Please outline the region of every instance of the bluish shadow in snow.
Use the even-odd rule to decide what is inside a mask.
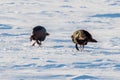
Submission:
[[[53,13],[51,12],[45,11],[41,11],[40,14],[45,15],[51,17],[53,16]]]
[[[55,10],[57,11],[53,11],[53,14],[60,15],[68,16],[67,15],[67,13],[61,12],[63,11]]]
[[[96,77],[87,75],[80,75],[82,76],[78,76],[72,79],[73,80],[100,80]]]
[[[61,45],[56,45],[52,47],[56,49],[57,48],[64,48],[64,43],[68,43],[72,41],[70,40],[66,40],[58,39],[53,39],[52,41],[57,43],[55,44],[59,43]]]
[[[80,62],[76,62],[72,64],[74,67],[75,68],[84,68],[89,67],[87,66],[91,64],[90,63]]]
[[[120,18],[120,13],[115,13],[111,14],[107,13],[109,14],[97,14],[89,17],[94,17],[105,18],[103,17],[108,18]]]
[[[111,4],[110,5],[114,6],[118,4],[116,3],[113,3]]]
[[[92,62],[76,62],[72,63],[72,66],[75,68],[101,68],[99,69],[107,68],[111,66],[112,66],[113,61],[109,60],[106,60],[105,62],[101,59],[97,59],[99,60],[90,61]]]
[[[53,63],[57,62],[52,60],[47,60],[46,62]]]
[[[0,24],[0,29],[12,29],[12,26],[5,24]]]
[[[114,51],[103,50],[105,51],[100,51],[101,54],[110,55],[116,54],[120,54],[120,52],[118,51],[114,52]]]
[[[71,42],[71,40],[67,40],[59,39],[55,39],[52,41],[57,42]]]
[[[33,67],[37,66],[36,65],[35,63],[31,63],[31,64],[19,65],[15,65],[10,68],[15,69],[19,70],[28,68]]]
[[[19,36],[26,35],[30,35],[27,33],[15,34],[3,33],[1,34],[0,35],[1,36]]]
[[[115,70],[120,71],[120,64],[118,64],[114,66]]]
[[[14,2],[7,2],[2,4],[6,5],[12,5],[16,3]]]
[[[80,24],[80,22],[78,21],[68,21],[65,23],[74,24]]]
[[[14,65],[10,67],[6,66],[0,66],[0,70],[11,69],[18,70],[31,69],[32,68],[40,70],[50,69],[55,68],[61,68],[67,65],[63,64],[47,64],[43,66],[38,66],[37,64],[33,63],[30,64],[18,65]]]
[[[69,2],[71,0],[64,0],[64,2]]]
[[[49,64],[42,66],[38,66],[38,68],[46,69],[57,68],[61,68],[67,65],[64,64]]]
[[[34,57],[36,58],[30,58],[34,60],[39,60],[41,58]]]
[[[120,1],[119,0],[115,0],[117,1],[113,1],[115,2],[108,5],[112,6],[120,6]]]
[[[119,39],[120,41],[120,37],[114,37],[110,39],[110,42],[112,42],[112,46],[119,46],[120,42]]]
[[[99,49],[99,47],[97,47],[85,46],[85,48],[92,49]]]
[[[0,71],[4,71],[5,70],[10,68],[7,66],[0,66]]]
[[[3,33],[1,34],[0,35],[3,36],[19,36],[16,34],[11,34],[7,33]]]
[[[85,6],[80,6],[80,8],[88,8]]]
[[[0,19],[7,20],[20,20],[18,18],[14,18],[9,16],[10,17],[6,16],[0,16]],[[15,12],[8,11],[8,13],[13,13]]]
[[[63,48],[65,46],[61,45],[55,45],[57,46],[53,46],[53,48]]]
[[[100,63],[98,64],[92,64],[87,66],[90,68],[100,68],[102,69],[105,68],[103,69],[108,68],[108,66],[112,65],[109,63]]]
[[[69,45],[71,46],[67,46],[72,49],[73,48],[75,48],[75,46],[73,46]]]
[[[104,23],[108,24],[108,22],[101,21],[99,20],[93,21],[87,20],[83,20],[85,21],[81,21],[87,23],[93,23],[91,22],[98,23],[103,23],[104,25]]]
[[[31,76],[27,75],[29,76],[26,75],[22,76],[17,76],[17,80],[19,79],[20,80],[61,80],[59,79],[64,80],[66,79],[64,78],[73,77],[73,75],[65,74],[67,75],[49,75],[37,76],[33,76],[35,75]]]
[[[66,8],[74,8],[71,6],[67,5],[63,5],[59,7]]]
[[[101,59],[97,59],[99,60],[95,60],[94,62],[102,62],[104,60]]]
[[[83,20],[85,21],[81,21],[87,23],[88,22],[92,22],[89,20]]]

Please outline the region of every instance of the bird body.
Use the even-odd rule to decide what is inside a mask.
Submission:
[[[33,46],[34,46],[36,42],[37,42],[38,45],[41,45],[41,42],[45,40],[47,35],[49,35],[49,33],[47,33],[46,29],[44,27],[40,26],[37,26],[33,28],[33,30],[32,34],[30,38],[31,41],[34,40],[36,41],[34,44],[33,42]]]
[[[87,45],[88,42],[98,42],[96,40],[92,38],[92,36],[88,31],[84,30],[79,30],[75,31],[71,37],[73,42],[76,44],[75,46],[77,50],[79,50],[78,45],[79,44],[81,48],[81,52],[84,48],[84,45]]]

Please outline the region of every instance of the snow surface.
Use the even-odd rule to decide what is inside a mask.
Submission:
[[[0,80],[120,80],[120,0],[1,0],[0,3]],[[74,31],[79,29],[84,29],[89,31],[98,42],[99,43],[90,43],[86,46],[84,51],[82,52],[76,50],[72,41],[70,37]],[[44,44],[40,47],[37,45],[34,47],[31,46],[32,42],[28,41],[31,34],[33,26],[41,25],[45,27],[50,34],[43,43]]]

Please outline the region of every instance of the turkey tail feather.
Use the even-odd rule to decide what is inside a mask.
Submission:
[[[90,42],[97,42],[97,40],[93,39],[91,39]]]

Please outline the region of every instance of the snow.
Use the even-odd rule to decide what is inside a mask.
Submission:
[[[6,0],[4,1],[0,1],[0,80],[119,80],[120,78],[119,74],[120,74],[120,36],[120,29],[119,25],[120,19],[120,0],[58,0],[60,1],[54,0]],[[85,47],[84,51],[82,52],[76,50],[73,43],[71,39],[71,36],[75,30],[84,29],[88,31],[92,34],[94,39],[98,40],[98,43],[89,43]],[[50,34],[42,44],[41,48],[37,45],[34,47],[31,46],[33,42],[30,42],[29,38],[32,32],[32,28],[37,25],[41,25],[45,27]]]

